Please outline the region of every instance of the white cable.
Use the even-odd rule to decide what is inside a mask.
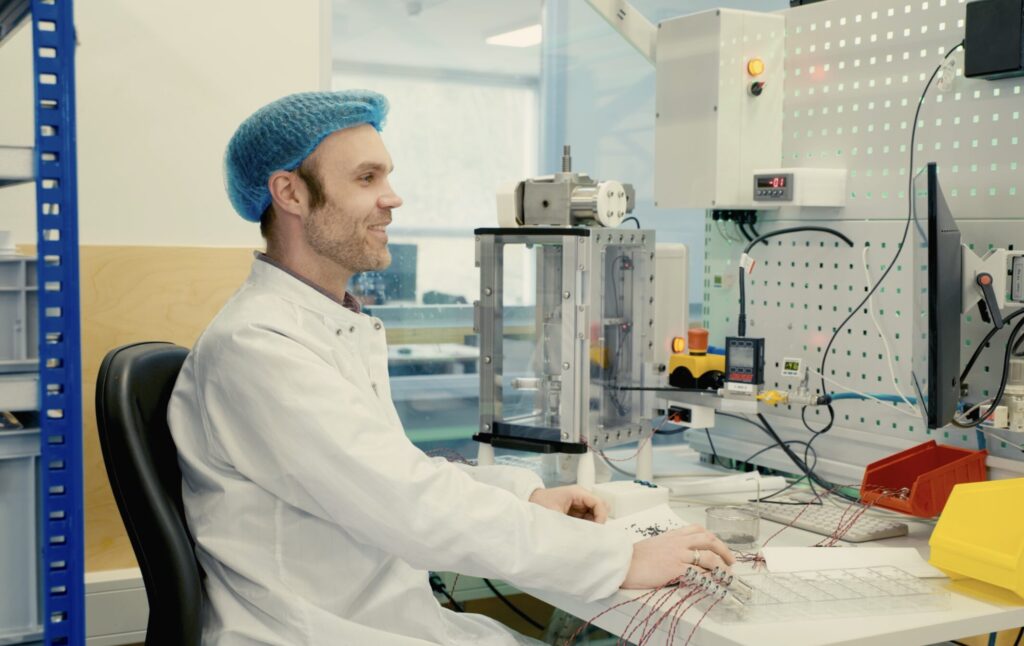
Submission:
[[[1024,447],[1009,440],[997,434],[983,426],[980,427],[981,432],[1006,444],[1019,450],[1024,451]]]
[[[824,380],[843,390],[856,394],[885,406],[889,409],[914,418],[919,419],[918,413],[911,413],[899,408],[897,402],[887,402],[871,395],[862,392],[852,388],[823,375],[817,370],[808,365],[807,369],[820,377]]]
[[[732,244],[736,241],[724,231],[722,225],[722,220],[716,220],[716,227],[723,238],[731,244]]]
[[[914,407],[914,406],[900,388],[897,382],[892,354],[887,338],[882,329],[873,306],[873,301],[874,295],[868,298],[867,305],[868,313],[883,344],[893,387],[902,400],[909,406]],[[864,247],[862,256],[863,264],[867,287],[870,290],[873,283],[870,273],[868,258],[869,247]]]
[[[974,412],[978,410],[983,406],[990,404],[994,401],[994,398],[990,398],[980,402],[963,412],[957,420],[959,422],[963,424],[970,424],[975,423],[968,417]]]

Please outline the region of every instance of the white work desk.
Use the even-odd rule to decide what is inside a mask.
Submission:
[[[861,644],[903,646],[914,644],[929,644],[1018,627],[1024,625],[1024,606],[985,600],[980,596],[968,596],[962,593],[970,583],[954,583],[944,580],[944,585],[950,592],[950,605],[947,610],[908,614],[888,614],[875,617],[836,617],[769,623],[721,623],[705,618],[690,643],[699,646],[749,645],[818,645]],[[639,595],[636,591],[621,591],[609,598],[591,604],[568,596],[524,589],[533,596],[585,620],[592,618],[614,605]],[[670,471],[675,474],[689,471],[695,474],[713,470],[698,463],[695,455],[684,448],[672,455],[659,455],[660,449],[655,451],[655,473]],[[931,525],[911,522],[909,536],[862,544],[873,547],[915,547],[927,559]],[[595,621],[596,626],[620,636],[638,608],[637,603],[632,603],[610,611]],[[789,527],[771,541],[772,546],[811,546],[821,540],[822,536]],[[687,522],[704,523],[704,505],[673,502],[672,508]],[[684,644],[700,614],[694,608],[685,614],[677,629],[675,643]],[[761,519],[759,543],[772,536],[782,525]],[[667,639],[667,620],[659,628],[659,634],[650,644],[665,644]],[[637,639],[641,631],[637,631],[632,638]]]

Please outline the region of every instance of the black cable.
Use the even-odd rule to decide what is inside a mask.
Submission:
[[[712,465],[720,464],[720,462],[708,428],[705,426],[705,433],[707,437],[712,453]]]
[[[779,495],[792,487],[808,476],[804,476],[790,483],[782,489],[772,493],[768,496],[762,497],[757,501],[767,501],[772,497]],[[721,464],[708,428],[704,428],[712,453],[712,464]],[[767,451],[772,449],[779,448],[780,444],[773,444],[765,447],[759,450],[742,462],[749,463],[758,456]],[[727,413],[719,412],[717,414],[743,421],[762,429],[764,431],[765,429],[755,422],[744,417]],[[780,445],[799,444],[809,447],[811,443],[799,440],[789,440],[784,442]],[[682,432],[690,429],[683,429],[668,431],[655,431],[656,434],[674,434]],[[817,463],[817,455],[814,451],[814,461],[810,467],[812,472]],[[804,503],[774,503],[777,504],[806,504]]]
[[[737,228],[743,236],[748,242],[752,240],[753,236],[749,233],[745,227],[745,222],[738,220],[737,219],[736,224]]]
[[[740,304],[738,322],[738,336],[742,337],[745,336],[746,328],[746,307],[745,303],[746,299],[745,294],[745,270],[741,265],[739,268],[739,298]]]
[[[817,454],[812,445],[816,439],[822,435],[830,429],[834,423],[835,418],[834,416],[834,412],[832,412],[832,416],[825,430],[814,434],[810,439],[804,449],[804,462],[808,461],[809,453],[813,452],[815,456],[815,460],[817,460]],[[812,492],[816,493],[813,482],[807,481]],[[805,421],[805,426],[809,427]]]
[[[979,421],[983,421],[991,415],[1000,404],[1008,382],[1011,358],[1013,353],[1013,348],[1018,335],[1024,326],[1024,319],[1022,319],[1015,326],[1011,332],[1005,349],[1002,374],[999,387],[995,396],[991,404],[983,414],[979,412]],[[975,428],[976,424],[972,423],[966,424],[959,422],[954,416],[952,424],[960,428],[970,429]]]
[[[759,423],[747,418],[739,415],[720,411],[716,411],[715,414],[727,417],[741,421],[759,428],[763,431],[764,430]]]
[[[430,585],[433,592],[441,594],[447,598],[456,612],[465,612],[465,608],[460,604],[456,600],[448,591],[440,575],[435,573],[431,573],[428,579]]]
[[[1024,627],[1021,627],[1015,640],[1013,646],[1020,646],[1022,639],[1023,636],[1024,638]]]
[[[441,594],[447,598],[453,607],[453,610],[460,613],[465,612],[465,608],[460,604],[456,600],[447,590],[441,590]]]
[[[500,593],[489,579],[483,578],[484,582],[494,595],[516,614],[536,629],[543,631],[545,627],[531,618],[516,606],[502,594]]]
[[[813,454],[814,461],[810,468],[813,471],[817,464],[818,459],[817,454],[810,445],[813,439],[809,442],[795,440],[790,440],[782,443],[786,445],[791,444],[802,444],[806,446],[804,462],[807,462],[807,450],[810,450]],[[769,501],[769,499],[781,494],[807,478],[805,475],[789,483],[786,487],[767,496],[762,497],[759,501]],[[751,420],[741,416],[728,413],[716,412],[721,415],[742,421],[757,427],[767,433],[766,429],[759,424]],[[781,445],[775,444],[763,448],[743,462],[749,462],[765,451],[777,448]]]
[[[776,230],[762,235],[750,241],[744,249],[743,253],[749,253],[754,246],[759,242],[778,236],[792,233],[807,232],[818,232],[830,234],[840,238],[852,248],[855,244],[844,234],[836,230],[827,227],[811,226],[797,226]]]
[[[779,448],[779,445],[773,444],[762,448],[741,462],[749,463],[754,459],[765,452]],[[801,440],[787,440],[783,443],[787,445],[797,444],[807,446],[809,442]]]
[[[852,248],[855,244],[844,234],[831,228],[814,226],[799,226],[780,229],[764,234],[749,241],[743,251],[744,255],[748,254],[757,243],[780,235],[803,232],[816,232],[827,233],[840,238]],[[739,269],[739,281],[740,301],[737,332],[739,337],[744,337],[746,334],[745,269],[741,262]]]
[[[666,387],[647,387],[625,386],[617,386],[617,390],[634,391],[665,392],[688,392],[714,394],[716,391],[708,389],[692,388]]]
[[[798,456],[785,443],[777,434],[762,414],[758,412],[757,416],[767,434],[776,442],[793,462],[811,481],[816,483],[828,491],[836,490],[836,486],[820,477]],[[847,497],[845,494],[839,493],[843,497]]]
[[[960,382],[966,381],[968,375],[979,357],[990,341],[1000,330],[993,327],[989,331],[979,344],[975,351],[966,364],[960,376]],[[1004,317],[1004,324],[1019,316],[1024,315],[1024,308],[1020,308]]]
[[[621,224],[627,222],[631,220],[636,224],[636,228],[639,229],[641,228],[641,225],[638,219],[634,216],[629,216],[622,220]]]
[[[717,411],[715,415],[720,415],[743,421],[760,429],[775,441],[786,453],[794,463],[809,479],[813,491],[813,483],[816,482],[827,490],[847,500],[856,501],[858,500],[838,490],[836,486],[819,477],[812,467],[807,467],[808,450],[813,450],[810,446],[814,438],[807,442],[804,460],[801,460],[775,432],[761,414],[757,415],[762,424],[738,415]],[[815,451],[815,466],[817,461],[817,455]]]
[[[832,346],[840,333],[846,325],[864,306],[884,281],[898,261],[908,236],[914,212],[914,194],[913,185],[915,177],[914,168],[914,157],[916,142],[916,131],[921,109],[931,85],[948,58],[958,49],[965,45],[963,40],[948,51],[945,55],[942,62],[936,67],[924,88],[918,102],[913,120],[910,147],[907,196],[907,215],[904,230],[894,256],[878,279],[860,302],[835,329],[824,351],[819,372],[821,379],[821,393],[828,395],[828,390],[825,380],[827,359]],[[826,430],[831,428],[834,418],[834,411],[833,416]]]
[[[825,427],[819,429],[815,429],[810,426],[805,417],[807,406],[803,406],[801,409],[801,420],[805,428],[810,432],[815,435],[823,434],[830,430],[833,426],[835,421],[835,411],[831,404],[827,404],[827,409],[829,413],[829,420]]]
[[[783,488],[768,495],[750,502],[769,502],[773,504],[790,505],[822,504],[820,500],[814,503],[794,502],[786,502],[772,501],[771,499],[787,491],[801,482],[807,479],[806,475],[795,479]],[[817,454],[810,446],[810,442],[806,442],[797,440],[790,440],[783,443],[787,445],[792,444],[801,444],[805,446],[805,456],[804,461],[807,462],[806,452],[808,448],[813,454],[814,461],[809,466],[812,471],[815,469],[818,461]],[[748,462],[764,452],[772,449],[779,448],[778,445],[771,445],[760,450],[753,455],[747,460]]]

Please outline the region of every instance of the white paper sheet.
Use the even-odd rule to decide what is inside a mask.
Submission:
[[[926,562],[915,548],[861,547],[769,547],[762,550],[769,572],[796,572],[800,571],[834,569],[887,566],[897,567],[919,578],[945,578],[943,573]]]
[[[688,525],[666,504],[662,504],[634,514],[620,518],[609,520],[606,524],[611,527],[617,527],[627,532],[634,543],[647,538],[655,536],[670,530],[680,528]]]

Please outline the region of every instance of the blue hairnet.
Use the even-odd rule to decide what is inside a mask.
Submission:
[[[328,135],[339,130],[362,124],[371,124],[380,132],[388,111],[388,101],[383,95],[367,90],[305,92],[289,95],[260,108],[240,125],[228,143],[225,158],[226,190],[234,208],[245,220],[257,222],[272,200],[266,183],[271,174],[279,170],[295,170]]]

